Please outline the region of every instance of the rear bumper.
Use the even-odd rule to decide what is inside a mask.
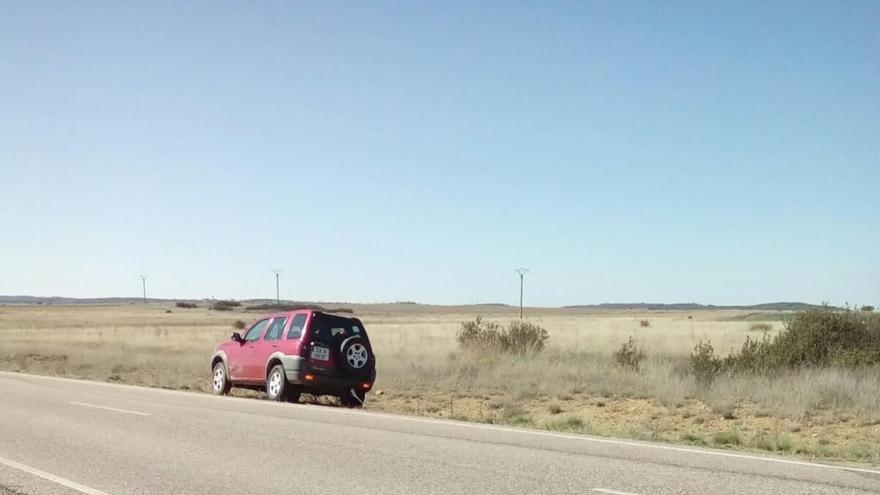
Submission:
[[[375,381],[376,373],[375,369],[371,370],[369,374],[361,377],[329,375],[323,372],[311,369],[304,358],[297,356],[287,356],[283,361],[286,376],[288,383],[308,389],[334,391],[355,388],[366,391],[370,390]]]

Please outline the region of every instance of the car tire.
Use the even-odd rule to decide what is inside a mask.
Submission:
[[[360,390],[354,389],[353,392],[358,398],[352,397],[352,390],[347,390],[343,392],[339,395],[340,403],[343,407],[350,408],[362,408],[364,404],[366,397],[366,393]]]
[[[285,401],[290,390],[290,386],[287,381],[285,372],[283,366],[279,364],[273,367],[267,375],[266,384],[266,392],[269,400],[274,401]]]
[[[231,384],[229,380],[226,366],[221,360],[212,368],[212,391],[214,395],[228,395],[231,389]]]
[[[345,371],[351,374],[359,375],[363,375],[369,372],[372,357],[365,340],[359,336],[353,336],[344,340],[339,347],[340,352],[339,359]]]

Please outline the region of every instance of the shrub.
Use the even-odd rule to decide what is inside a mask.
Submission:
[[[700,385],[707,385],[720,371],[762,373],[779,368],[820,367],[832,366],[846,368],[854,368],[880,364],[880,316],[873,313],[848,309],[842,311],[827,307],[798,312],[786,322],[784,330],[771,339],[766,333],[761,341],[748,337],[740,350],[723,359],[716,357],[710,344],[699,343],[691,357],[691,370]]]
[[[501,336],[501,342],[504,351],[516,354],[522,354],[538,352],[543,350],[549,337],[547,331],[538,325],[527,321],[518,320],[511,322],[506,332],[502,331]]]
[[[236,307],[240,307],[241,303],[237,301],[231,300],[220,300],[215,302],[211,307],[212,310],[221,311],[229,311]]]
[[[491,350],[500,350],[500,344],[501,326],[495,322],[484,322],[482,316],[477,316],[475,320],[462,322],[456,337],[459,347],[465,350],[476,350],[480,351]]]
[[[861,311],[870,313],[875,311],[875,307],[870,305],[866,305],[861,307]]]
[[[619,350],[614,353],[614,358],[618,365],[630,369],[634,371],[638,371],[640,363],[644,358],[644,355],[638,347],[631,336],[627,341],[622,344]]]
[[[509,327],[506,329],[496,322],[487,322],[479,315],[475,320],[462,322],[456,337],[459,346],[462,350],[488,352],[502,352],[516,354],[522,354],[539,352],[544,349],[549,336],[545,329],[536,324],[519,320],[510,323]]]
[[[700,341],[691,356],[690,361],[690,371],[694,376],[698,385],[703,386],[709,386],[721,370],[722,365],[721,361],[714,353],[714,349],[710,343]]]
[[[777,450],[788,452],[794,449],[794,443],[791,436],[783,434],[775,438],[775,442]]]
[[[705,445],[706,443],[705,439],[697,433],[691,432],[685,432],[680,435],[681,440],[690,443],[698,445]]]
[[[799,312],[786,324],[786,328],[772,343],[766,346],[766,351],[781,365],[797,366],[802,365],[814,365],[845,364],[836,362],[841,361],[852,364],[871,364],[880,363],[880,317],[850,310],[836,311],[826,308]]]
[[[775,367],[768,354],[765,350],[770,342],[769,337],[765,336],[761,342],[747,338],[738,354],[732,354],[724,359],[721,365],[723,369],[735,372],[762,372]]]
[[[585,425],[584,421],[577,417],[568,416],[548,421],[545,425],[545,429],[553,431],[561,431],[566,432],[575,431],[575,432],[584,430],[586,425]]]
[[[771,340],[766,337],[760,342],[748,339],[738,354],[733,354],[725,360],[725,366],[735,371],[761,371],[773,368],[811,366],[821,367],[826,366],[853,367],[880,364],[880,315],[847,309],[843,311],[826,307],[798,312],[786,322],[784,330]]]
[[[304,303],[295,303],[282,303],[260,304],[251,305],[244,308],[247,311],[287,311],[310,310],[332,313],[346,313],[351,314],[355,312],[349,308],[333,308],[329,309],[316,304]]]
[[[193,309],[198,307],[197,304],[190,302],[189,302],[180,301],[176,302],[176,307],[186,309]]]
[[[650,325],[650,321],[648,320],[640,320],[640,327],[649,327]]]
[[[757,323],[750,326],[750,331],[755,332],[768,332],[772,330],[772,325],[765,323]]]
[[[510,416],[507,420],[508,424],[515,426],[529,426],[532,424],[532,420],[531,416],[527,413]]]
[[[234,329],[241,330],[242,330],[246,328],[246,322],[245,322],[241,320],[236,320],[232,325]]]
[[[739,432],[735,430],[724,431],[715,433],[712,438],[713,443],[717,445],[733,445],[737,446],[743,444],[743,440]]]

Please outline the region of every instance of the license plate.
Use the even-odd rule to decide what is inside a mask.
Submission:
[[[325,347],[316,346],[311,348],[311,358],[316,360],[327,361],[329,360],[329,349]]]

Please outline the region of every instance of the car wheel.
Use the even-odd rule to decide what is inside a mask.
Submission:
[[[340,360],[344,368],[350,373],[361,375],[369,371],[370,356],[365,340],[358,336],[352,336],[342,342],[340,346]]]
[[[339,395],[340,402],[343,407],[350,408],[362,408],[365,401],[366,395],[365,391],[357,390],[347,390]],[[353,392],[356,397],[351,396]]]
[[[267,377],[266,387],[266,391],[269,400],[276,401],[280,401],[285,400],[289,386],[288,386],[283,366],[279,364],[273,367],[270,371]]]
[[[216,395],[227,395],[231,388],[231,384],[228,379],[226,367],[224,363],[221,361],[214,366],[212,373],[212,392]]]

